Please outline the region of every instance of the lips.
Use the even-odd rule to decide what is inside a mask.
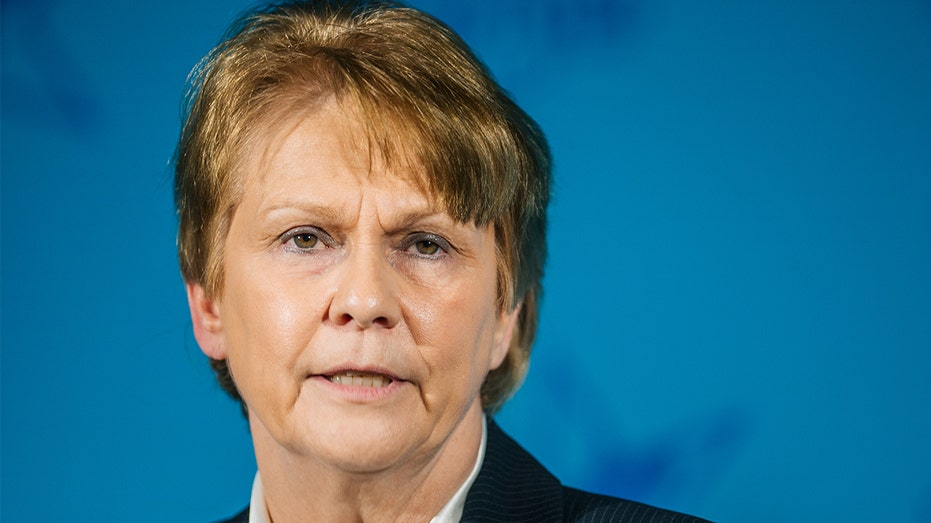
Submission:
[[[381,373],[372,373],[357,371],[342,371],[340,372],[324,376],[331,382],[338,385],[368,388],[382,388],[391,384],[395,380]]]

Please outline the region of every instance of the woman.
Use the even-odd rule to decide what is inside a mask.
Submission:
[[[176,160],[176,201],[180,219],[179,252],[196,337],[226,391],[239,400],[250,424],[258,466],[250,507],[232,521],[544,521],[579,520],[594,516],[623,522],[661,516],[688,522],[689,518],[642,505],[566,489],[488,419],[516,389],[525,375],[535,330],[545,248],[546,211],[550,181],[550,159],[546,141],[536,124],[507,97],[461,40],[443,24],[415,10],[369,1],[284,4],[252,13],[233,26],[222,43],[195,68]]]

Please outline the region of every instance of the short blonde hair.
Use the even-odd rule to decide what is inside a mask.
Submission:
[[[227,32],[223,40],[191,71],[184,109],[185,119],[176,153],[175,201],[179,218],[178,250],[183,279],[203,286],[208,296],[222,295],[223,247],[231,218],[241,196],[242,170],[259,132],[279,120],[306,113],[329,96],[356,108],[374,148],[388,163],[415,162],[423,176],[416,181],[426,193],[436,195],[454,220],[494,226],[498,267],[498,305],[502,311],[520,307],[516,331],[503,365],[488,374],[481,391],[484,411],[494,414],[517,389],[525,376],[536,328],[546,247],[546,210],[550,193],[551,161],[546,139],[536,123],[510,99],[468,47],[448,26],[426,14],[397,4],[361,1],[321,1],[278,4],[243,15]],[[223,389],[242,403],[225,361],[211,360]]]

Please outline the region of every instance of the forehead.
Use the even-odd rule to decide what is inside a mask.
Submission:
[[[348,202],[353,198],[342,198],[350,193],[357,193],[363,186],[377,193],[389,193],[398,203],[415,204],[425,211],[446,212],[441,197],[426,189],[424,169],[410,159],[403,137],[391,143],[388,150],[374,140],[369,127],[359,113],[331,99],[312,108],[262,126],[257,126],[251,152],[244,154],[240,177],[240,197],[260,192],[263,199],[284,202],[298,199],[311,200],[318,204],[339,199]]]
[[[289,173],[298,173],[311,169],[335,176],[351,175],[360,181],[396,181],[408,186],[412,190],[439,202],[443,197],[428,190],[429,183],[427,174],[415,151],[419,148],[418,139],[405,131],[409,126],[381,119],[376,123],[353,102],[330,95],[316,103],[304,104],[297,108],[283,104],[270,110],[259,120],[240,156],[238,169],[241,186],[263,181],[272,173],[278,176]]]

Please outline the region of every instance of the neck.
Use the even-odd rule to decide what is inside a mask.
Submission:
[[[258,466],[263,481],[265,500],[271,519],[276,523],[286,523],[306,521],[347,521],[366,522],[389,521],[429,521],[443,507],[469,475],[476,461],[482,435],[482,412],[477,401],[448,436],[436,447],[415,449],[388,466],[373,470],[348,469],[343,463],[333,463],[291,451],[278,443],[255,416],[249,416]]]

